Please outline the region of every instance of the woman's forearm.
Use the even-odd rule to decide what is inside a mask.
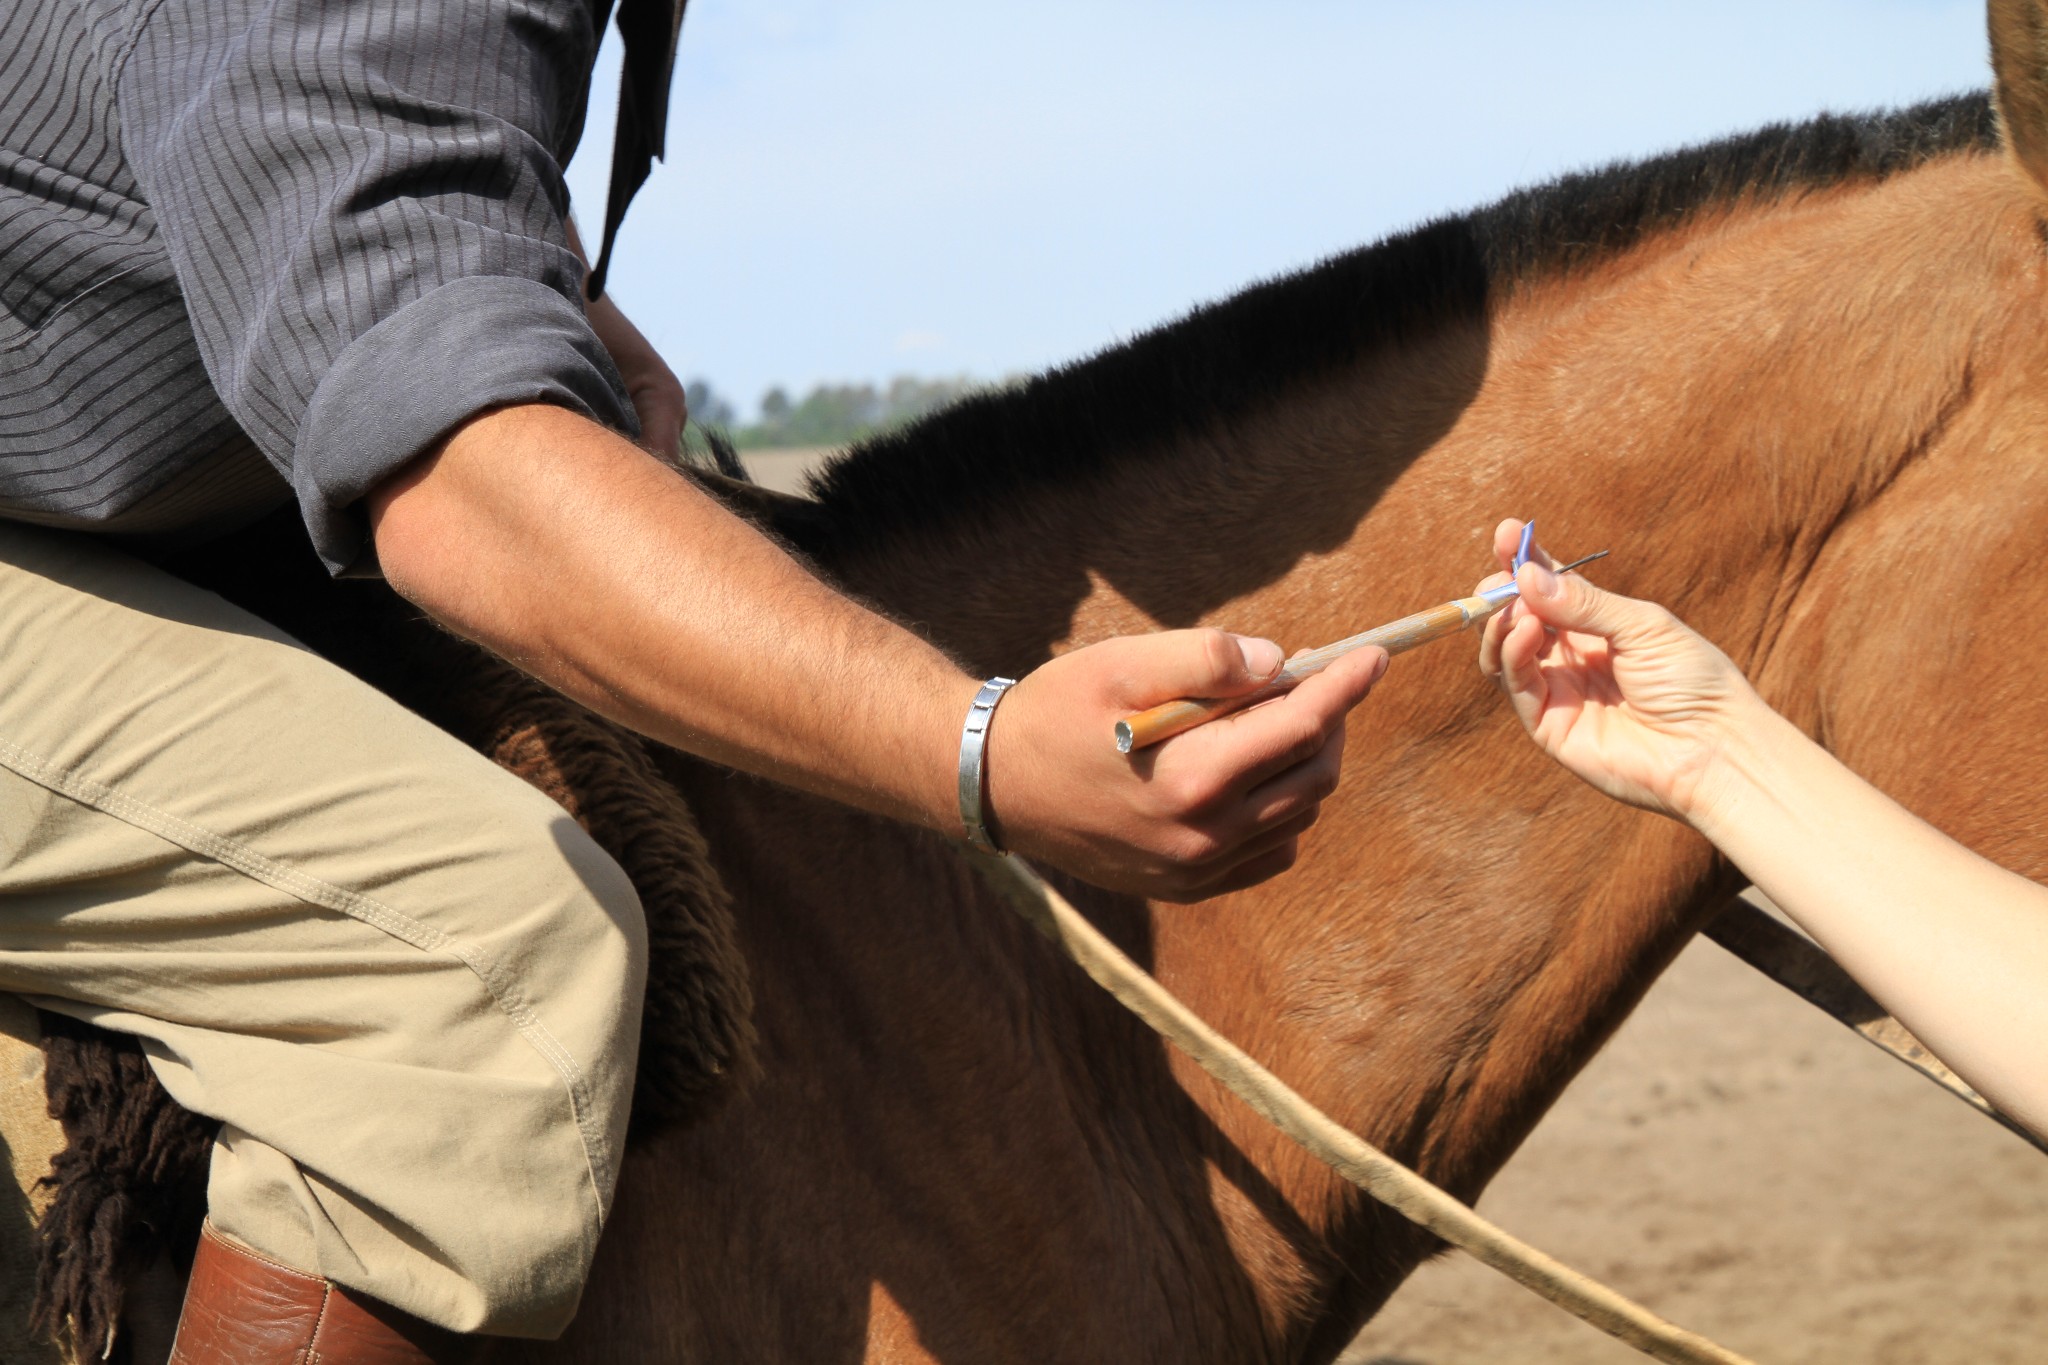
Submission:
[[[2048,890],[1971,853],[1876,790],[1759,701],[1724,745],[1690,815],[1692,823],[1936,1054],[1999,1107],[2037,1132],[2048,1132],[2048,916]]]
[[[1482,637],[1481,670],[1498,678],[1533,740],[1570,771],[1618,800],[1684,818],[1712,841],[1895,1016],[1985,1096],[2033,1132],[2048,1133],[2048,889],[1996,867],[1916,818],[1853,773],[1765,705],[1726,656],[1660,606],[1603,591],[1583,578],[1550,573],[1540,556],[1516,567],[1519,601],[1489,622]],[[1510,519],[1496,528],[1495,551],[1504,568],[1516,563],[1523,523]]]

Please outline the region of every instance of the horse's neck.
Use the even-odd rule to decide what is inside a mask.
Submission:
[[[1518,461],[1530,472],[1503,482],[1542,500],[1546,534],[1569,549],[1614,546],[1616,559],[1594,571],[1607,584],[1669,605],[1753,672],[1765,669],[1819,562],[1843,529],[1885,499],[1903,473],[1938,449],[1985,387],[1988,356],[2013,324],[2038,332],[2039,252],[2032,202],[1998,156],[1960,155],[1890,180],[1707,217],[1584,281],[1554,280],[1521,296],[1496,325],[1497,365],[1456,442],[1455,459],[1472,464]],[[1810,706],[1807,679],[1772,678],[1773,699],[1797,714]]]
[[[1324,642],[1462,591],[1487,568],[1489,528],[1505,512],[1539,516],[1551,545],[1571,553],[1612,546],[1608,584],[1671,603],[1746,666],[1766,661],[1832,528],[1870,504],[1966,401],[1978,313],[1917,305],[1996,276],[2011,248],[1992,231],[1962,242],[1942,222],[2013,207],[1981,158],[1963,158],[1884,185],[1706,221],[1583,276],[1526,288],[1482,327],[1456,328],[1290,393],[1203,438],[850,554],[832,567],[856,589],[919,622],[978,669],[1021,671],[1055,649],[1110,633],[1205,620],[1272,635],[1291,647]],[[1691,932],[1727,878],[1703,843],[1674,825],[1606,803],[1541,759],[1474,675],[1467,641],[1404,657],[1352,722],[1347,776],[1292,876],[1202,908],[1112,913],[1171,988],[1332,1114],[1468,1197],[1477,1192]],[[1191,1140],[1165,1159],[1207,1163],[1202,1193],[1276,1335],[1351,1317],[1389,1291],[1423,1248],[1175,1059],[1170,1065],[1195,1107],[1170,1111]],[[934,911],[950,970],[1057,1025],[1064,1043],[1137,1076],[1157,1070],[1158,1048],[1083,1002],[1068,971],[1020,937]],[[1804,698],[1789,682],[1774,697],[1797,715]]]
[[[1578,791],[1534,755],[1475,676],[1467,642],[1410,657],[1354,719],[1346,787],[1327,804],[1302,867],[1277,883],[1206,905],[1150,911],[1096,898],[1097,916],[1199,1012],[1344,1123],[1472,1197],[1683,939],[1686,904],[1710,865],[1677,831]],[[1228,601],[1221,619],[1298,645],[1324,641],[1463,590],[1484,566],[1469,531],[1452,540],[1440,527],[1354,528],[1372,503],[1392,499],[1386,461],[1342,463],[1314,440],[1280,452],[1287,474],[1248,475],[1196,455],[1199,496],[1151,507],[1115,487],[1121,518],[1088,503],[1067,516],[1023,508],[1027,523],[1064,527],[1087,549],[1063,561],[1043,535],[1008,537],[996,522],[954,540],[935,539],[856,581],[921,622],[982,669],[1027,668],[1049,644],[1191,620]],[[959,914],[1006,948],[973,950],[993,996],[1015,997],[1092,1069],[1148,1079],[1113,1097],[1097,1092],[1062,1107],[1100,1109],[1108,1127],[1151,1130],[1148,1152],[1121,1156],[1126,1172],[1150,1160],[1157,1204],[1178,1197],[1201,1208],[1161,1212],[1202,1227],[1183,1239],[1249,1279],[1259,1332],[1278,1343],[1369,1310],[1427,1249],[1411,1228],[1381,1216],[1184,1062],[1121,1021],[1041,945],[989,922],[1007,913],[991,902]],[[1410,420],[1351,437],[1365,447],[1449,431],[1455,394],[1468,388],[1471,336],[1443,340],[1442,369],[1405,359],[1425,381],[1402,391]],[[1419,546],[1430,569],[1365,567],[1363,548]],[[977,583],[989,594],[971,621],[956,606]],[[1231,497],[1231,478],[1253,485],[1252,513]],[[945,586],[931,598],[906,584]]]
[[[802,1142],[809,1167],[840,1172],[918,1219],[896,1286],[917,1287],[923,1259],[943,1268],[954,1294],[1009,1312],[1016,1264],[1099,1284],[1040,1286],[1055,1301],[1126,1300],[1134,1354],[1169,1330],[1189,1332],[1189,1359],[1293,1358],[1308,1331],[1338,1332],[1380,1301],[1428,1248],[1416,1230],[1366,1203],[1168,1049],[1013,916],[938,840],[761,784],[709,774],[692,796],[737,899],[755,981],[766,1080],[748,1101],[761,1109],[745,1145]],[[1156,909],[1074,888],[1085,910],[1194,1008],[1334,1117],[1471,1199],[1683,937],[1681,903],[1706,864],[1675,829],[1539,783],[1503,798],[1473,799],[1469,751],[1413,774],[1374,760],[1371,737],[1355,749],[1349,787],[1329,808],[1302,867],[1277,884],[1201,906]],[[1435,677],[1386,701],[1416,721],[1444,680]],[[1012,1267],[988,1279],[974,1267]]]

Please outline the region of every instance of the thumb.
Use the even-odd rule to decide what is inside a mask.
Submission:
[[[1654,605],[1602,590],[1577,574],[1560,575],[1533,561],[1520,568],[1517,578],[1522,606],[1549,627],[1597,635],[1623,647],[1643,641],[1665,615]]]
[[[1237,696],[1263,686],[1279,672],[1284,660],[1279,646],[1269,640],[1232,634],[1216,629],[1188,629],[1130,638],[1122,642],[1131,653],[1124,671],[1129,703],[1143,707],[1178,698],[1213,698]]]

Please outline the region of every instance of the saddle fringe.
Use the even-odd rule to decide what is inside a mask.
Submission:
[[[75,1358],[126,1361],[126,1344],[118,1335],[129,1282],[160,1254],[169,1254],[182,1274],[188,1267],[205,1212],[205,1179],[218,1123],[183,1110],[164,1093],[136,1040],[51,1012],[39,1012],[50,1113],[61,1125],[67,1144],[39,1184],[54,1194],[37,1227],[40,1243],[30,1332],[67,1343]]]

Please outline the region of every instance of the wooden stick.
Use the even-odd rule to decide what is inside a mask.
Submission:
[[[1073,959],[1098,984],[1280,1130],[1375,1199],[1595,1327],[1655,1359],[1675,1365],[1750,1365],[1746,1358],[1667,1321],[1505,1232],[1457,1199],[1339,1125],[1222,1036],[1120,950],[1021,859],[963,850],[1005,902]]]
[[[1271,683],[1245,696],[1225,699],[1185,699],[1167,702],[1124,718],[1114,727],[1118,752],[1130,753],[1225,715],[1283,694],[1345,654],[1367,646],[1379,646],[1394,655],[1457,632],[1496,613],[1519,594],[1512,580],[1482,593],[1443,604],[1294,657]],[[1561,576],[1608,555],[1608,550],[1587,554],[1553,571]],[[1524,528],[1521,554],[1516,559],[1517,568],[1530,556],[1532,522]]]
[[[1460,631],[1491,616],[1512,599],[1511,595],[1497,598],[1474,596],[1451,601],[1300,655],[1289,661],[1273,681],[1253,692],[1235,698],[1175,700],[1120,719],[1114,730],[1118,750],[1126,754],[1162,741],[1214,719],[1284,694],[1346,653],[1368,646],[1380,646],[1392,656]]]

